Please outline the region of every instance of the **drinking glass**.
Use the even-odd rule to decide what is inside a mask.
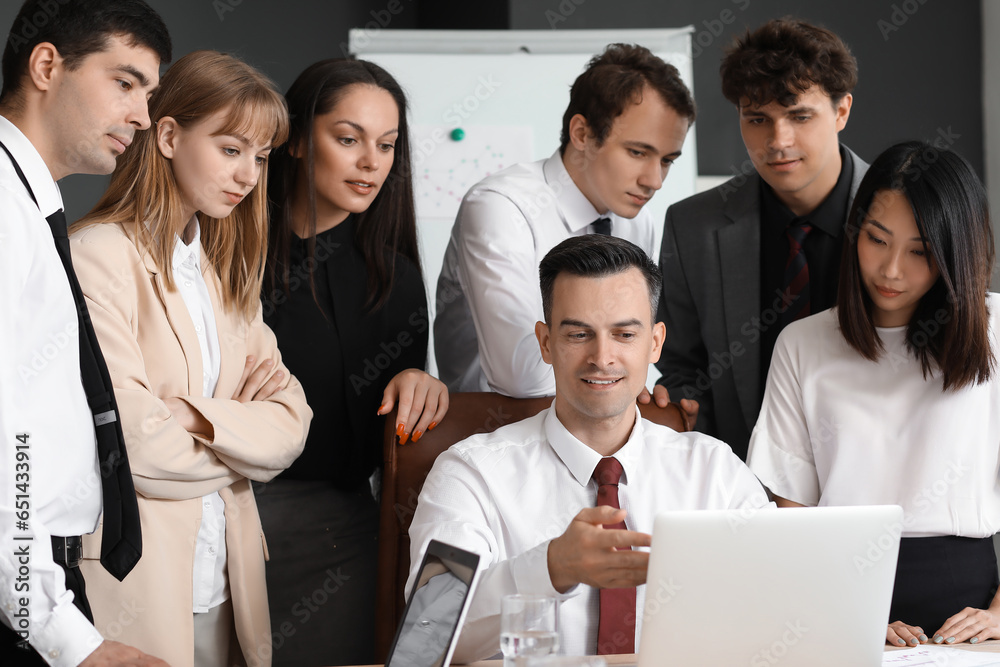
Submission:
[[[558,650],[558,603],[555,597],[540,595],[508,595],[503,597],[501,604],[501,632],[500,639],[501,651],[504,656],[504,667],[518,667],[523,664],[522,658],[555,654]]]

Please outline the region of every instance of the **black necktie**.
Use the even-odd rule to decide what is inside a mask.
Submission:
[[[80,360],[82,383],[94,419],[103,495],[103,525],[101,562],[105,569],[120,581],[131,571],[141,556],[141,533],[137,502],[110,376],[94,330],[82,291],[72,265],[65,214],[61,208],[46,219],[51,229],[57,250],[67,275],[78,313],[80,340]],[[32,199],[37,201],[21,169],[7,148],[0,142]]]
[[[611,231],[611,222],[609,218],[605,217],[600,217],[591,224],[591,233],[597,234],[610,235]]]

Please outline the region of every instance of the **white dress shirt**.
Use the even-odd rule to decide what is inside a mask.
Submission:
[[[203,396],[213,397],[220,373],[221,356],[215,316],[207,285],[202,274],[201,259],[200,224],[194,218],[195,233],[191,243],[185,244],[180,237],[176,237],[172,260],[174,282],[186,306],[198,338],[202,357],[203,379]],[[226,555],[224,502],[217,491],[202,498],[202,520],[196,540],[193,577],[193,612],[202,614],[230,598],[226,565]]]
[[[600,591],[582,584],[561,595],[553,588],[547,566],[548,543],[563,533],[580,510],[596,505],[597,485],[591,477],[601,457],[595,450],[573,437],[549,407],[536,416],[460,442],[438,457],[420,494],[410,530],[412,566],[406,589],[412,587],[423,551],[433,538],[480,554],[481,577],[471,603],[454,658],[456,662],[475,661],[499,652],[500,600],[507,594],[545,594],[559,597],[559,630],[561,651],[570,656],[596,653]],[[758,508],[769,505],[763,487],[726,444],[699,433],[679,433],[638,418],[626,444],[614,454],[625,470],[619,484],[619,504],[627,511],[626,528],[651,534],[656,513],[669,510]],[[645,586],[637,587],[636,647],[641,629]]]
[[[451,391],[495,391],[518,398],[555,395],[555,384],[551,367],[543,361],[534,332],[535,323],[543,318],[538,266],[549,250],[567,238],[588,234],[590,224],[602,217],[574,183],[557,152],[547,160],[511,166],[482,180],[465,195],[451,233],[438,283],[434,327],[435,353],[440,375]],[[612,235],[632,241],[655,259],[655,224],[650,213],[643,208],[633,220],[606,213],[612,224]]]
[[[840,331],[835,308],[791,324],[779,335],[771,363],[761,412],[751,438],[748,465],[776,495],[810,506],[900,504],[905,511],[901,534],[906,537],[952,535],[977,538],[991,536],[1000,529],[1000,379],[995,374],[988,383],[945,392],[938,370],[924,378],[918,360],[905,346],[905,327],[876,329],[886,349],[876,363],[865,359],[847,344]],[[1000,294],[988,295],[991,337],[995,354],[1000,330]]]
[[[42,158],[27,139],[12,123],[0,116],[0,139],[18,162],[37,199],[37,207],[28,194],[5,153],[0,150],[0,312],[0,462],[0,594],[0,619],[20,631],[21,600],[27,597],[28,640],[47,662],[57,667],[77,665],[100,645],[102,637],[73,604],[73,594],[66,590],[64,572],[52,559],[50,535],[75,536],[95,531],[103,505],[93,418],[82,386],[77,312],[67,277],[45,218],[63,207],[60,192]],[[18,549],[28,546],[29,582],[19,581]],[[18,434],[27,434],[27,461],[16,461]],[[18,512],[28,513],[28,531],[18,528]],[[28,508],[16,497],[28,490]]]

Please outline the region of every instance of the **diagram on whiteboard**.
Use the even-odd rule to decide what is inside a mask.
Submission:
[[[413,181],[417,218],[454,218],[464,195],[473,185],[487,176],[514,164],[531,161],[533,154],[533,129],[529,126],[473,125],[457,128],[441,125],[417,125],[412,126]]]

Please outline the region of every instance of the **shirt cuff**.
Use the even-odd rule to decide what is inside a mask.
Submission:
[[[816,506],[820,497],[820,489],[815,467],[810,463],[777,447],[766,437],[755,439],[748,456],[747,465],[765,487],[778,496],[808,506]]]
[[[73,604],[69,603],[60,606],[50,614],[43,625],[34,625],[29,640],[34,648],[51,667],[76,667],[94,651],[104,640],[99,632]]]
[[[564,593],[559,593],[553,586],[548,568],[548,549],[551,539],[510,560],[510,571],[519,594],[533,594],[551,596],[555,597],[561,602],[572,598],[579,594],[581,586],[575,585]]]

